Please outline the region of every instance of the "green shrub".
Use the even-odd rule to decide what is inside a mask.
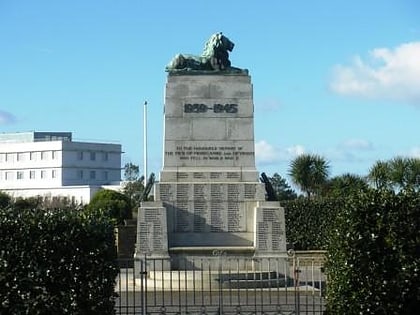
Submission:
[[[6,208],[0,210],[0,314],[114,314],[114,284],[117,273],[113,223],[107,217],[90,215],[73,210],[51,210]]]
[[[132,212],[130,199],[122,193],[112,190],[102,189],[97,192],[93,197],[86,209],[87,212],[102,212],[105,216],[109,216],[115,220],[117,224],[122,224],[125,219],[132,219]]]
[[[327,198],[323,198],[319,197],[314,199],[305,198],[301,198],[282,203],[285,209],[286,231],[287,242],[296,250],[313,250],[326,249],[327,246],[329,230],[339,208],[341,203],[339,199]]]
[[[11,203],[11,197],[7,194],[3,192],[0,191],[0,209],[8,207]]]
[[[398,194],[388,191],[371,191],[366,193],[361,193],[347,199],[337,217],[328,248],[328,259],[326,267],[328,278],[327,302],[328,314],[358,314],[417,314],[420,298],[420,279],[419,275],[420,261],[420,194],[413,192],[402,192]]]

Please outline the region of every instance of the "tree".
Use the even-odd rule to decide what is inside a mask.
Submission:
[[[367,190],[369,186],[365,178],[355,174],[347,173],[342,175],[333,177],[328,181],[327,194],[334,196],[346,196],[354,193],[358,193]]]
[[[417,191],[420,191],[420,158],[410,158],[409,161],[409,171],[410,169],[409,178],[409,182],[413,189]]]
[[[318,155],[314,154],[302,154],[293,160],[290,165],[289,176],[291,176],[293,182],[304,192],[305,192],[308,198],[315,194],[319,194],[324,187],[327,181],[329,174],[329,162],[322,157]]]
[[[130,207],[134,210],[139,206],[144,189],[144,176],[140,177],[139,172],[139,166],[132,163],[127,163],[124,167],[124,179],[125,181],[123,185],[123,193],[130,201]]]
[[[126,163],[124,167],[124,180],[129,181],[135,181],[139,179],[140,175],[139,170],[139,166],[130,162],[128,163]]]
[[[410,189],[419,190],[420,186],[420,158],[412,158],[396,157],[387,161],[377,161],[370,170],[368,176],[369,181],[375,188],[380,189],[405,190]]]
[[[388,162],[379,160],[371,167],[369,171],[368,178],[369,181],[375,188],[380,189],[390,188],[391,184],[390,173],[390,166]]]
[[[91,212],[100,212],[107,216],[111,217],[115,220],[117,224],[122,224],[125,219],[132,219],[132,214],[130,200],[123,194],[119,192],[111,190],[102,189],[95,194],[90,202],[87,206],[86,211]]]
[[[411,188],[418,189],[420,185],[420,159],[416,158],[410,158],[396,157],[388,161],[390,169],[390,178],[391,182],[395,189],[400,190],[406,190]]]
[[[288,184],[285,179],[281,177],[278,173],[274,173],[272,177],[269,177],[269,180],[277,196],[277,200],[281,201],[288,200],[292,200],[297,198],[297,194],[296,193]]]

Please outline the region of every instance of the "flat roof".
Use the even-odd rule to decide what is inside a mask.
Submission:
[[[26,132],[4,133],[0,133],[0,142],[5,143],[29,142],[50,141],[67,141],[72,142],[72,132],[43,132],[29,131],[31,132]]]

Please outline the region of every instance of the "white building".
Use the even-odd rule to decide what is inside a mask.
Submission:
[[[102,187],[115,188],[115,185],[120,185],[121,175],[121,145],[117,144],[102,143],[72,142],[72,132],[22,132],[20,133],[0,133],[0,190],[14,197],[29,197],[33,196],[54,197],[66,197],[76,203],[88,203],[95,192]]]

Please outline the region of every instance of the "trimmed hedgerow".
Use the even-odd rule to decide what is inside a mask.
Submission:
[[[114,314],[114,284],[117,273],[113,223],[109,218],[67,209],[63,210],[19,209],[9,207],[0,210],[0,314]]]
[[[326,249],[327,246],[329,230],[336,216],[336,214],[341,205],[340,199],[328,198],[320,198],[311,199],[307,198],[301,198],[281,203],[285,209],[286,235],[288,244],[296,250],[315,250]]]
[[[420,294],[420,194],[416,192],[401,192],[397,194],[390,191],[371,191],[349,197],[340,211],[334,224],[328,249],[328,256],[326,268],[328,279],[327,302],[328,314],[349,314],[418,314]]]

